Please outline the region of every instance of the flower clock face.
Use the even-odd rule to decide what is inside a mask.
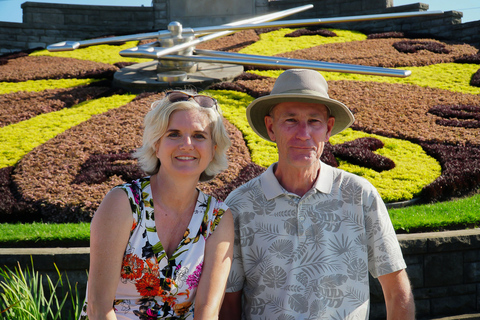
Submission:
[[[350,63],[412,70],[412,76],[405,78],[394,78],[321,72],[328,81],[330,97],[346,104],[357,118],[352,127],[330,138],[321,159],[327,163],[362,176],[373,183],[387,203],[421,198],[432,201],[440,201],[476,190],[480,183],[480,86],[480,60],[476,48],[467,44],[447,44],[433,39],[408,39],[397,33],[367,36],[354,31],[334,30],[318,32],[282,29],[265,33],[245,31],[202,44],[203,49],[224,50],[344,63]],[[0,99],[2,107],[0,119],[0,142],[2,149],[0,156],[0,218],[2,222],[39,220],[57,222],[88,221],[104,196],[113,186],[144,175],[130,155],[142,143],[143,119],[152,102],[163,97],[163,93],[146,93],[135,96],[110,87],[109,81],[114,71],[127,64],[138,62],[115,56],[117,60],[95,60],[102,55],[92,47],[75,51],[68,53],[50,53],[43,51],[28,54],[20,54],[0,59]],[[205,91],[219,101],[233,146],[228,153],[231,167],[211,181],[200,185],[202,190],[223,200],[233,189],[264,171],[267,166],[277,160],[275,145],[259,138],[248,125],[244,109],[255,98],[270,92],[281,70],[250,70],[246,72],[231,82],[215,84]],[[114,46],[101,46],[105,50],[122,50]]]

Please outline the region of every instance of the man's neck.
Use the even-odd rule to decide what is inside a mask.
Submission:
[[[274,169],[274,174],[280,184],[283,188],[289,192],[296,194],[301,197],[311,189],[315,183],[320,172],[320,162],[316,162],[315,165],[308,168],[293,168],[289,166],[288,167],[283,165],[279,161]]]

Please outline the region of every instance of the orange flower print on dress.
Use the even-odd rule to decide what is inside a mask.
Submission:
[[[137,256],[133,254],[127,254],[124,258],[122,264],[121,276],[123,279],[132,280],[140,278],[142,276],[142,272],[144,268],[144,263],[142,259],[141,259]]]
[[[152,258],[144,260],[147,265],[150,273],[151,273],[158,277],[160,276],[159,267],[156,258]]]
[[[188,312],[192,304],[192,302],[188,301],[185,302],[177,304],[173,307],[175,314],[181,316]]]
[[[154,275],[150,273],[146,273],[142,278],[135,283],[135,285],[137,290],[141,296],[158,296],[160,293],[160,280]]]

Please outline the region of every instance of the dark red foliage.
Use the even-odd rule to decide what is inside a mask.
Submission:
[[[331,166],[336,167],[339,165],[333,153],[333,146],[328,142],[324,145],[324,149],[320,158],[321,161]]]
[[[388,32],[380,33],[369,34],[367,37],[367,39],[372,39],[391,38],[404,38],[406,37],[403,32],[399,32],[393,31],[392,32]]]
[[[13,171],[13,167],[5,167],[0,169],[0,216],[2,216],[6,213],[10,213],[15,205],[16,201],[10,188],[11,182],[11,175]]]
[[[131,153],[125,153],[121,154],[92,155],[82,166],[79,174],[74,179],[73,183],[78,184],[82,183],[93,184],[99,184],[104,182],[109,178],[115,175],[120,176],[125,181],[130,181],[145,176],[145,174],[135,163],[124,163],[125,160],[132,160],[132,156]]]
[[[349,162],[350,163],[365,167],[370,168],[378,172],[394,169],[395,163],[390,159],[374,153],[372,152],[383,147],[384,146],[383,142],[375,138],[361,138],[333,146],[332,153],[337,157]]]
[[[269,94],[269,91],[251,89],[251,86],[244,86],[245,81],[262,80],[269,79],[269,77],[260,76],[255,74],[244,72],[235,78],[233,82],[228,82],[216,83],[208,87],[208,89],[213,90],[229,90],[241,92],[246,93],[252,97],[257,98],[264,95]]]
[[[420,144],[427,153],[439,161],[442,167],[442,175],[433,182],[422,189],[422,197],[427,201],[439,201],[446,200],[450,198],[465,195],[477,189],[480,182],[480,146],[458,146],[424,142]]]
[[[211,195],[219,200],[224,201],[226,198],[233,190],[264,172],[267,169],[251,162],[241,169],[237,177],[232,181],[225,185],[221,188],[217,188],[211,191],[207,194]]]
[[[114,63],[114,66],[118,67],[119,69],[135,64],[135,62],[116,62],[118,63]]]
[[[268,33],[274,31],[276,31],[282,28],[280,27],[273,27],[271,28],[265,28],[259,29],[255,29],[256,34],[259,35],[264,33]]]
[[[0,96],[0,105],[2,105],[2,110],[0,110],[0,127],[20,122],[43,113],[54,112],[65,108],[69,108],[82,102],[93,99],[110,96],[114,94],[122,94],[125,90],[119,89],[111,88],[111,82],[107,80],[96,82],[86,86],[82,86],[71,88],[46,90],[39,93],[34,93],[22,92]],[[17,96],[17,99],[10,99],[10,96]]]
[[[394,43],[393,46],[397,51],[404,53],[414,53],[420,50],[427,50],[431,52],[438,53],[447,54],[451,52],[447,49],[446,49],[444,44],[432,41],[425,41],[405,40],[407,41],[402,41]]]
[[[465,106],[462,105],[458,106],[439,105],[431,108],[428,112],[444,119],[437,119],[436,123],[440,125],[453,127],[476,128],[480,128],[480,107],[467,105]]]
[[[15,167],[5,167],[0,169],[0,223],[23,222],[41,221],[37,214],[38,210],[34,202],[28,202],[22,198],[12,180],[12,174]]]
[[[268,77],[258,75],[253,73],[244,72],[238,76],[234,78],[234,81],[242,80],[246,81],[251,80],[256,80],[267,79]]]
[[[480,120],[480,106],[462,105],[458,106],[438,105],[440,106],[435,106],[430,109],[429,113],[445,118],[471,119]]]
[[[210,86],[209,89],[212,90],[229,90],[241,92],[245,93],[248,91],[247,90],[244,86],[231,82],[223,82],[219,83],[216,83]]]
[[[305,28],[307,29],[299,29],[285,35],[285,37],[296,37],[308,35],[320,35],[326,37],[333,37],[337,36],[337,34],[329,30],[325,29],[309,28]]]
[[[478,54],[470,55],[464,55],[455,59],[454,62],[457,63],[461,63],[476,64],[480,64],[480,53],[476,53]]]
[[[472,86],[480,87],[480,68],[472,77],[470,83],[471,87]],[[478,63],[480,63],[479,61]]]

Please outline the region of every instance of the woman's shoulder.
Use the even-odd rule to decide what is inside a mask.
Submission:
[[[219,209],[226,211],[228,208],[227,204],[224,202],[211,195],[206,194],[200,190],[199,189],[199,194],[198,201],[201,206],[202,204],[208,208]]]
[[[128,182],[123,183],[112,188],[112,189],[116,189],[129,190],[127,189],[139,190],[143,191],[149,184],[150,186],[150,178],[148,175],[147,177],[143,177],[138,179],[132,180]]]

